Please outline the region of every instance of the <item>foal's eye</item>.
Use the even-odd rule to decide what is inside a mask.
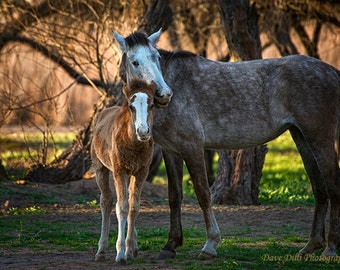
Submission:
[[[154,108],[154,104],[152,102],[150,105],[150,109],[153,109]]]
[[[129,109],[132,111],[134,111],[134,109],[135,109],[133,105],[129,105]]]
[[[138,61],[133,61],[132,64],[136,67],[140,66],[139,65]]]

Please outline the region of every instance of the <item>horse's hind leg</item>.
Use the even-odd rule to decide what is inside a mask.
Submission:
[[[113,206],[113,195],[109,185],[109,175],[110,171],[106,167],[102,166],[101,168],[96,170],[96,181],[101,193],[100,198],[100,204],[102,216],[101,236],[98,245],[98,250],[95,256],[95,262],[105,258],[105,252],[108,246],[108,242],[110,223],[110,216]]]
[[[335,250],[339,243],[339,228],[340,200],[339,188],[336,183],[339,182],[339,168],[336,160],[334,147],[333,144],[333,138],[325,138],[325,136],[313,136],[317,138],[313,140],[309,138],[308,142],[299,130],[294,128],[290,130],[293,138],[296,143],[302,157],[304,164],[312,185],[315,198],[315,207],[313,223],[309,241],[305,247],[299,252],[302,254],[312,253],[316,250],[325,246],[326,242],[325,237],[325,221],[328,205],[328,200],[330,197],[331,203],[331,213],[330,230],[328,240],[328,245],[323,254],[326,255],[336,255]]]
[[[317,158],[319,167],[326,183],[327,192],[330,200],[330,221],[327,246],[321,255],[328,256],[336,256],[336,250],[340,245],[340,171],[337,157],[332,143],[331,146],[318,149],[314,151]]]
[[[292,128],[290,132],[294,140],[299,151],[311,183],[315,199],[315,204],[314,215],[311,233],[308,242],[304,248],[300,250],[300,254],[310,254],[319,249],[325,247],[326,243],[325,236],[325,220],[327,212],[328,204],[328,196],[326,190],[326,186],[324,182],[316,161],[309,145],[306,141],[301,132],[296,128]]]
[[[175,154],[171,154],[163,151],[163,155],[166,167],[168,178],[168,194],[170,210],[170,230],[168,236],[168,240],[166,244],[162,249],[156,259],[162,259],[173,258],[177,255],[175,249],[183,244],[183,237],[181,221],[181,208],[183,197],[182,185],[183,171],[183,160],[181,156]]]

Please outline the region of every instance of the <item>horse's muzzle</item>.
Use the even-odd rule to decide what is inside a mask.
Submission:
[[[161,96],[156,94],[154,98],[154,103],[157,108],[161,108],[166,107],[168,106],[171,100],[173,93],[172,95],[172,91],[171,93],[165,95],[161,95]]]

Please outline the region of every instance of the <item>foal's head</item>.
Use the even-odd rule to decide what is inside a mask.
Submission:
[[[152,113],[154,97],[156,90],[156,84],[152,82],[148,85],[145,81],[134,79],[129,84],[123,87],[123,92],[126,98],[128,106],[131,116],[131,123],[133,124],[138,141],[148,141],[152,136],[152,131],[151,129],[153,121],[153,117]]]

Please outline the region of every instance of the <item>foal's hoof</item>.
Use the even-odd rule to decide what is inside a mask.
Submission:
[[[165,250],[162,249],[156,258],[158,260],[173,259],[176,257],[176,253],[171,251]]]
[[[211,259],[216,258],[217,254],[213,254],[203,251],[202,250],[198,257],[200,260],[207,260]]]
[[[105,253],[103,252],[101,253],[97,253],[95,256],[95,261],[97,262],[105,259]]]

